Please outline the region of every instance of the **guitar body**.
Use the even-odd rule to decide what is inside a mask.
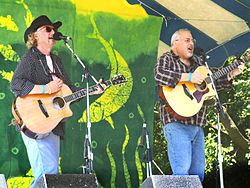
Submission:
[[[58,124],[61,121],[73,115],[72,111],[71,111],[69,106],[71,102],[75,101],[87,95],[87,91],[84,89],[82,89],[73,93],[67,85],[63,84],[61,90],[55,93],[49,94],[38,94],[28,95],[24,97],[18,97],[15,104],[12,104],[12,112],[19,126],[23,133],[32,138],[36,138],[36,134],[40,134],[39,136],[47,133],[54,129]],[[126,80],[123,75],[119,75],[103,83],[107,86],[114,85],[118,85],[125,84]],[[89,87],[88,93],[96,91],[97,85]]]
[[[24,97],[18,97],[16,101],[16,106],[19,113],[24,123],[29,130],[35,133],[42,134],[47,133],[54,129],[60,121],[71,116],[73,114],[69,107],[70,103],[66,103],[63,98],[63,96],[66,96],[72,93],[70,89],[67,85],[63,84],[61,90],[55,93],[51,94],[38,94],[28,95]]]
[[[202,106],[204,101],[211,97],[215,95],[215,93],[212,87],[212,83],[206,83],[205,81],[200,85],[194,84],[190,82],[179,82],[174,89],[167,86],[164,86],[160,87],[159,91],[159,95],[168,105],[166,108],[170,114],[171,115],[176,118],[180,120],[188,119],[190,117],[198,113]],[[208,77],[209,70],[204,66],[200,66],[194,71],[202,74],[206,77]]]

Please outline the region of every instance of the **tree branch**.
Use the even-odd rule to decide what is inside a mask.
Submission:
[[[225,118],[222,117],[222,115],[220,115],[220,120],[221,122],[224,126],[233,142],[237,145],[245,152],[247,152],[250,145],[250,140],[244,137],[239,130],[234,122],[230,116],[227,112],[225,107],[223,105],[223,109],[225,114]]]

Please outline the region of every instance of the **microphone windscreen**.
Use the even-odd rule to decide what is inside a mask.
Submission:
[[[194,49],[194,53],[198,55],[203,55],[204,54],[204,50],[202,48],[198,47],[197,47]]]
[[[61,40],[60,36],[62,36],[62,33],[58,32],[55,32],[53,36],[53,39],[57,40]]]

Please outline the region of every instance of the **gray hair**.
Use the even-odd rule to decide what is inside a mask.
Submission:
[[[179,40],[180,32],[185,31],[189,32],[190,34],[191,32],[191,31],[185,28],[184,29],[180,29],[178,30],[172,35],[171,40],[171,46],[173,46],[173,42],[177,40]]]

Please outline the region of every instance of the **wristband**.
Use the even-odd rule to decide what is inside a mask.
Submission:
[[[190,71],[189,76],[189,77],[188,81],[191,82],[192,77],[192,73]]]
[[[42,94],[46,93],[45,92],[45,85],[42,85],[43,90],[42,88]]]

